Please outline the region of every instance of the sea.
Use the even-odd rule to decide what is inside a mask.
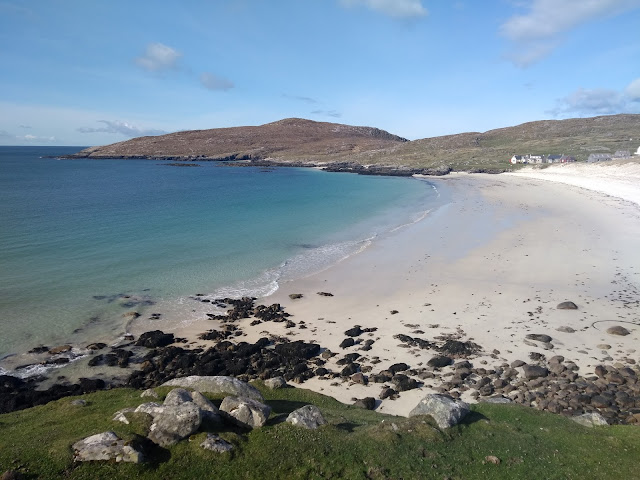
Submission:
[[[220,162],[201,162],[192,167],[178,167],[161,160],[83,159],[61,159],[56,156],[75,153],[84,147],[4,147],[0,147],[0,352],[0,373],[8,371],[11,357],[40,345],[83,344],[94,341],[119,342],[135,322],[164,318],[184,323],[196,320],[203,312],[193,308],[194,300],[249,296],[264,297],[276,291],[282,283],[316,273],[357,253],[388,233],[424,218],[444,200],[434,185],[423,179],[373,176],[326,172],[310,168],[273,168],[228,166]],[[28,368],[22,375],[42,373]]]

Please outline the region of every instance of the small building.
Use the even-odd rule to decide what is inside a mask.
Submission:
[[[612,158],[611,154],[605,153],[591,153],[587,159],[587,162],[592,163],[604,161],[608,161],[612,160]]]
[[[559,161],[561,163],[565,163],[576,162],[576,158],[572,156],[562,155]]]
[[[529,158],[529,163],[532,163],[539,164],[543,163],[543,156],[541,155],[530,155]]]
[[[635,155],[636,155],[640,156],[640,145],[635,153]]]
[[[561,160],[563,156],[564,155],[562,155],[551,154],[547,156],[547,163],[559,163]]]

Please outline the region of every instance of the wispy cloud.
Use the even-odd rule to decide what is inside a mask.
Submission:
[[[126,122],[117,121],[99,120],[99,123],[102,123],[106,126],[97,128],[87,127],[83,127],[77,128],[77,131],[83,133],[108,133],[121,134],[129,137],[150,136],[166,134],[168,132],[157,129],[142,129]]]
[[[362,6],[379,12],[392,17],[399,18],[413,18],[426,16],[428,13],[427,9],[422,5],[422,0],[340,0],[340,4],[346,7],[353,7]]]
[[[525,67],[540,60],[548,55],[561,44],[563,34],[583,24],[608,16],[614,16],[629,10],[640,7],[640,0],[525,0],[524,4],[527,10],[524,14],[515,15],[508,19],[500,28],[500,33],[513,43],[511,50],[507,53],[507,57],[518,66]]]
[[[582,116],[615,114],[620,113],[640,113],[640,77],[632,82],[622,91],[601,88],[591,89],[580,88],[574,92],[556,101],[556,107],[548,112],[557,117],[569,115],[578,115]]]
[[[43,142],[47,143],[56,141],[56,137],[52,136],[40,136],[28,134],[24,135],[15,135],[4,130],[0,130],[0,140],[8,140],[15,141],[19,143],[29,142],[27,143]]]
[[[316,99],[306,96],[302,96],[286,94],[282,94],[282,97],[285,98],[302,102],[310,104],[315,104],[319,103]]]
[[[25,129],[29,129],[33,128],[29,125],[27,125],[22,124],[18,126],[20,127],[19,128]]]
[[[311,114],[316,115],[327,116],[335,118],[339,118],[343,115],[341,113],[336,111],[337,110],[315,110],[311,112]]]
[[[202,85],[206,88],[210,90],[221,90],[226,91],[235,87],[234,83],[227,79],[208,72],[205,72],[200,75],[200,81]]]
[[[152,43],[147,46],[145,54],[135,59],[137,65],[142,68],[148,71],[156,72],[169,70],[177,68],[179,59],[181,58],[182,54],[173,48],[161,43]]]

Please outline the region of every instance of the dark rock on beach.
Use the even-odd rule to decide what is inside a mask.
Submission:
[[[146,332],[141,335],[137,340],[136,345],[148,348],[152,348],[163,347],[169,345],[174,342],[174,335],[165,333],[159,330],[154,331]]]

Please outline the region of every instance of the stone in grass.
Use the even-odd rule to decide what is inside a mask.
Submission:
[[[287,382],[286,381],[282,376],[277,376],[279,377],[270,378],[265,380],[264,383],[266,387],[272,390],[283,388],[287,386]]]
[[[193,402],[186,402],[179,405],[163,405],[160,411],[154,414],[148,437],[152,441],[160,446],[165,447],[173,445],[196,432],[200,427],[202,420],[202,413],[199,407]]]
[[[285,421],[294,425],[309,429],[315,429],[327,423],[319,408],[313,405],[307,405],[290,413]]]
[[[614,326],[607,329],[606,332],[611,335],[625,336],[630,334],[630,331],[625,328],[621,326]]]
[[[148,390],[144,390],[140,395],[140,397],[145,398],[159,398],[159,396],[157,392],[153,389],[146,389]]]
[[[573,421],[587,427],[602,426],[608,425],[607,420],[600,414],[596,412],[586,413],[582,415],[571,417]]]
[[[453,399],[447,396],[438,394],[427,394],[409,414],[409,417],[421,415],[430,415],[441,429],[448,428],[458,424],[470,411],[468,404],[462,401]]]
[[[114,432],[110,431],[87,437],[73,444],[72,448],[74,453],[74,461],[80,462],[91,461],[105,461],[114,460],[117,462],[142,463],[143,459],[143,454],[131,446],[125,444],[124,440],[120,439]]]
[[[577,305],[573,302],[571,301],[565,301],[557,305],[557,309],[568,310],[574,310],[578,309]]]
[[[14,470],[7,470],[0,476],[0,480],[21,480],[25,478],[23,474]]]
[[[233,446],[229,443],[216,434],[208,433],[206,438],[199,446],[203,448],[217,453],[224,453],[232,450]]]
[[[262,427],[266,422],[271,412],[271,407],[251,398],[243,397],[228,396],[224,398],[220,406],[220,411],[223,416],[239,426],[252,429]]]

